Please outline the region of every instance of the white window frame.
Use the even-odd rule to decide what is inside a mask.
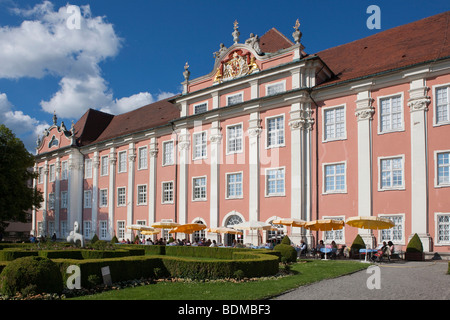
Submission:
[[[322,108],[322,141],[323,143],[327,142],[345,140],[347,139],[347,121],[346,116],[347,114],[346,109],[346,104],[344,103],[339,105],[326,107]],[[344,128],[343,135],[341,136],[336,136],[336,116],[334,117],[333,121],[334,129],[334,136],[332,137],[327,137],[326,115],[327,112],[334,110],[334,114],[336,115],[336,110],[338,109],[343,109],[344,117],[344,123],[343,121]]]
[[[391,95],[381,96],[377,98],[378,110],[378,134],[385,134],[395,132],[400,132],[405,131],[404,108],[404,95],[403,91],[398,93],[392,94]],[[398,128],[392,128],[392,99],[399,97],[400,97],[401,114],[401,126]],[[390,128],[388,129],[383,129],[382,124],[382,112],[381,108],[383,99],[384,100],[388,100],[388,99],[391,101],[390,106],[391,106],[390,113],[391,117],[390,124]]]
[[[85,158],[84,165],[84,179],[87,179],[92,178],[92,159],[88,159],[90,158],[86,159]]]
[[[119,151],[118,154],[118,169],[117,167],[118,173],[123,173],[127,172],[127,151],[125,150],[123,151]],[[122,160],[122,155],[126,155],[123,158]]]
[[[277,114],[279,115],[270,116],[265,118],[266,134],[266,149],[282,147],[284,147],[286,143],[286,134],[285,115],[283,114]],[[281,129],[275,129],[276,131],[276,143],[269,145],[269,133],[270,135],[269,126],[269,121],[275,119],[282,117],[283,128]],[[279,143],[279,139],[280,133],[278,132],[282,132],[283,139],[283,143]]]
[[[102,240],[106,240],[108,237],[108,221],[106,220],[100,220],[99,223],[99,238]]]
[[[126,234],[125,225],[125,220],[117,220],[117,231],[118,239],[124,239]]]
[[[243,121],[239,123],[228,125],[226,127],[226,155],[228,155],[238,153],[243,153],[244,147],[244,140]],[[234,149],[236,150],[230,150],[230,143],[231,139],[229,134],[229,130],[232,128],[236,128],[234,127],[241,127],[240,134],[241,132],[240,137],[234,137],[234,141],[240,140],[240,146],[241,146],[240,150]],[[234,145],[236,146],[236,142]]]
[[[226,95],[226,106],[236,105],[240,103],[244,102],[244,92],[242,91],[240,92],[234,93]],[[230,104],[229,102],[230,98],[236,97],[239,96],[241,97],[241,101],[239,102]]]
[[[122,207],[126,206],[126,200],[127,202],[126,195],[126,187],[122,186],[124,187],[117,187],[117,207]],[[119,192],[123,189],[123,194],[122,196]],[[121,197],[125,200],[123,202],[122,204]]]
[[[68,161],[66,160],[61,162],[61,180],[67,180],[68,178]]]
[[[174,149],[175,143],[173,139],[165,141],[162,142],[162,150],[163,148],[162,157],[162,166],[167,166],[174,165]],[[170,153],[166,151],[167,145],[171,145],[170,144],[172,145],[172,149]],[[165,156],[169,154],[170,154],[170,162],[166,160],[168,160]]]
[[[439,238],[439,217],[442,216],[449,216],[449,221],[450,219],[450,213],[448,212],[436,212],[435,215],[435,241],[434,245],[437,246],[446,246],[450,245],[450,239],[447,241],[440,241]]]
[[[37,169],[38,175],[38,184],[42,184],[44,180],[44,167],[40,166],[42,167],[38,167],[38,171]]]
[[[208,101],[204,101],[204,102],[197,103],[193,105],[193,113],[194,115],[203,113],[208,111],[209,110],[209,106]],[[206,106],[206,110],[205,111],[197,112],[197,107],[202,106],[204,105]]]
[[[55,165],[56,164],[50,164],[49,167],[49,182],[54,182],[56,180]]]
[[[433,100],[433,126],[437,126],[448,125],[450,124],[450,83],[445,84],[434,85],[432,88]],[[449,120],[445,121],[438,122],[437,107],[437,90],[440,89],[444,89],[442,88],[447,88],[447,113],[448,119]]]
[[[56,200],[55,193],[52,192],[48,194],[48,207],[50,210],[54,210],[55,208],[55,202]]]
[[[434,153],[434,173],[435,171],[434,178],[434,184],[435,188],[439,188],[450,187],[450,182],[446,183],[440,183],[439,180],[439,170],[438,155],[440,154],[449,153],[449,158],[450,156],[450,150],[435,150]],[[450,169],[450,164],[449,166],[449,171]]]
[[[285,79],[277,82],[269,83],[265,85],[265,90],[266,96],[270,96],[278,94],[286,91],[286,81]],[[272,87],[278,86],[281,85],[282,87],[281,91],[280,91],[273,93],[269,94],[269,88]]]
[[[343,194],[347,193],[347,187],[348,183],[347,174],[347,161],[337,161],[339,162],[322,163],[322,193],[323,195],[334,194]],[[327,190],[326,180],[327,176],[326,171],[326,167],[330,166],[334,166],[336,167],[338,165],[344,165],[344,174],[343,174],[345,181],[344,185],[344,189],[334,190]],[[334,185],[336,188],[336,171],[335,169],[334,180]]]
[[[207,177],[205,174],[204,176],[200,176],[192,177],[192,201],[207,201],[207,190],[208,192],[207,183]],[[204,196],[202,197],[196,197],[196,189],[199,189],[197,188],[203,189],[204,187]],[[204,185],[196,186],[195,184],[196,180],[201,180],[199,179],[204,179]],[[202,192],[200,190],[200,196]]]
[[[61,194],[61,209],[67,209],[68,207],[68,191],[62,191]]]
[[[148,150],[147,146],[143,146],[138,148],[138,170],[143,170],[148,169]]]
[[[60,235],[62,238],[66,238],[68,234],[68,225],[67,220],[61,220],[60,223]]]
[[[287,167],[284,166],[280,167],[275,167],[265,168],[265,197],[281,197],[286,195],[286,168]],[[279,193],[277,189],[276,192],[269,192],[269,190],[268,171],[273,171],[276,170],[282,170],[283,172],[283,191]],[[278,181],[277,177],[274,181]]]
[[[148,196],[147,195],[147,184],[139,184],[138,183],[137,188],[136,197],[137,195],[136,204],[139,205],[147,205],[147,200]],[[139,189],[143,187],[145,187],[145,191],[144,192]],[[144,197],[143,201],[142,198],[142,197]]]
[[[193,136],[192,141],[193,139],[192,148],[193,148],[192,153],[192,158],[193,160],[206,159],[207,157],[207,149],[208,143],[207,132],[205,129],[204,131],[196,132],[193,133]],[[196,140],[196,136],[200,136],[204,134],[205,136],[204,143],[202,139],[201,140],[199,145],[198,145]],[[201,155],[197,157],[197,151],[199,147],[201,150]]]
[[[109,156],[107,155],[103,155],[105,156],[101,156],[101,166],[100,175],[103,176],[107,176],[109,171]]]
[[[324,231],[322,231],[322,238],[324,241],[324,243],[330,243],[334,240],[336,244],[345,244],[345,234],[346,234],[345,230],[345,226],[344,224],[344,228],[336,230]],[[324,216],[323,219],[332,219],[340,221],[345,221],[345,215],[340,215],[338,216]],[[342,239],[336,239],[336,235],[341,235]]]
[[[378,157],[378,191],[403,190],[405,190],[406,186],[405,175],[405,156],[406,155],[402,154],[400,155],[386,156]],[[401,186],[397,186],[383,187],[382,184],[382,166],[381,164],[383,160],[392,160],[395,159],[401,159],[402,170],[402,174],[401,176],[402,180],[402,184]],[[393,174],[391,177],[391,181],[393,182]],[[393,172],[391,167],[391,173]]]
[[[244,180],[243,176],[243,171],[239,171],[237,172],[231,172],[225,173],[225,199],[243,199],[243,185],[244,187],[243,180]],[[239,182],[234,182],[233,185],[235,186],[234,189],[235,191],[237,185],[240,185],[240,194],[238,195],[230,195],[229,192],[229,188],[230,184],[229,177],[232,175],[240,175],[241,177],[241,181]]]
[[[83,235],[85,239],[90,239],[92,238],[94,233],[92,229],[92,222],[90,220],[87,220],[83,221]]]
[[[106,188],[104,189],[100,189],[99,192],[99,207],[108,207],[108,189]],[[102,200],[106,200],[105,202]]]
[[[92,190],[84,190],[83,195],[83,208],[87,209],[92,208]]]
[[[172,180],[170,181],[162,181],[161,184],[161,204],[173,204],[174,202],[174,181]],[[170,198],[172,199],[166,200],[166,193],[169,192],[170,192]],[[165,185],[169,185],[167,184],[171,184],[171,189],[165,189]]]
[[[378,232],[378,239],[380,239],[380,242],[385,241],[391,241],[396,245],[404,245],[406,244],[405,237],[405,219],[406,215],[403,213],[397,213],[395,214],[379,214],[378,216],[382,218],[389,219],[395,217],[400,217],[401,219],[401,240],[387,239],[383,239],[382,237],[382,233],[386,231],[380,230]],[[395,226],[391,228],[387,230],[391,230],[396,227]]]

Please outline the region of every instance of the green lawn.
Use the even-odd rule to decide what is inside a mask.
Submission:
[[[272,297],[294,288],[307,284],[325,279],[332,278],[347,274],[367,268],[370,264],[365,264],[358,261],[328,260],[329,261],[314,260],[306,263],[298,263],[292,264],[291,269],[295,274],[280,278],[236,283],[230,282],[200,282],[196,281],[186,282],[161,282],[154,284],[132,288],[104,292],[99,294],[74,298],[70,300],[258,300]]]

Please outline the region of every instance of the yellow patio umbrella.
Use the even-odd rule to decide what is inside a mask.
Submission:
[[[188,224],[180,225],[176,227],[169,231],[169,233],[186,233],[188,234],[208,228],[207,227],[207,226],[203,224],[199,223],[192,223]]]
[[[206,230],[207,232],[223,234],[242,234],[243,232],[231,228],[223,227],[217,227],[215,228],[209,228]]]
[[[306,223],[307,222],[300,219],[292,218],[281,218],[272,221],[272,224],[279,225],[284,225],[294,227],[303,227]]]
[[[141,231],[141,234],[144,235],[152,235],[157,234],[161,232],[161,229],[155,229],[153,230],[147,230]]]
[[[166,221],[162,220],[163,221],[156,222],[150,225],[154,228],[167,229],[171,229],[175,227],[179,226],[181,225],[175,222],[170,221]]]
[[[127,228],[133,230],[142,231],[146,230],[149,231],[154,230],[154,228],[149,226],[142,225],[136,224],[132,224],[134,225],[130,225],[125,228]]]
[[[327,231],[338,230],[343,228],[345,224],[343,220],[329,219],[318,219],[320,220],[316,220],[308,222],[304,225],[304,227],[310,230],[315,231]],[[325,260],[327,260],[327,254],[325,249]]]
[[[356,217],[351,217],[346,220],[346,224],[350,226],[359,228],[364,229],[373,229],[377,230],[384,229],[388,229],[394,227],[395,223],[391,220],[386,218],[377,217],[373,216],[354,216]],[[366,250],[365,258],[364,262],[367,262],[367,247]]]
[[[365,229],[377,229],[375,230],[383,229],[387,229],[391,228],[395,226],[395,224],[392,220],[385,218],[378,217],[372,216],[354,216],[356,217],[351,217],[346,220],[346,224],[350,226]]]

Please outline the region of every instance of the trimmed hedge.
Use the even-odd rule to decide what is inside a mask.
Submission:
[[[275,246],[273,250],[281,253],[281,257],[284,258],[285,258],[286,262],[296,262],[297,258],[297,252],[294,247],[290,246],[292,245],[283,244],[279,244]]]

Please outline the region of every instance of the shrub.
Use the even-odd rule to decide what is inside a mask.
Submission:
[[[284,244],[279,244],[274,247],[274,251],[278,251],[281,253],[281,257],[282,261],[286,261],[287,263],[292,262],[296,262],[297,256],[297,251],[292,246]]]
[[[285,236],[284,236],[281,242],[281,244],[291,245],[291,243],[290,239],[287,235]]]
[[[9,296],[14,295],[18,292],[24,294],[55,293],[60,294],[63,289],[63,284],[61,272],[55,263],[49,259],[41,257],[25,257],[14,260],[5,267],[0,275],[0,292]]]
[[[110,243],[115,244],[115,243],[119,243],[118,238],[114,235],[110,242]]]
[[[406,249],[406,252],[410,253],[415,252],[422,253],[423,251],[423,246],[421,241],[417,233],[416,232],[409,242]]]
[[[351,250],[359,251],[361,249],[365,249],[366,247],[365,243],[361,236],[358,234],[355,238],[351,246]]]
[[[97,242],[98,240],[99,242],[99,239],[97,235],[95,233],[91,240],[91,244],[93,244]]]

